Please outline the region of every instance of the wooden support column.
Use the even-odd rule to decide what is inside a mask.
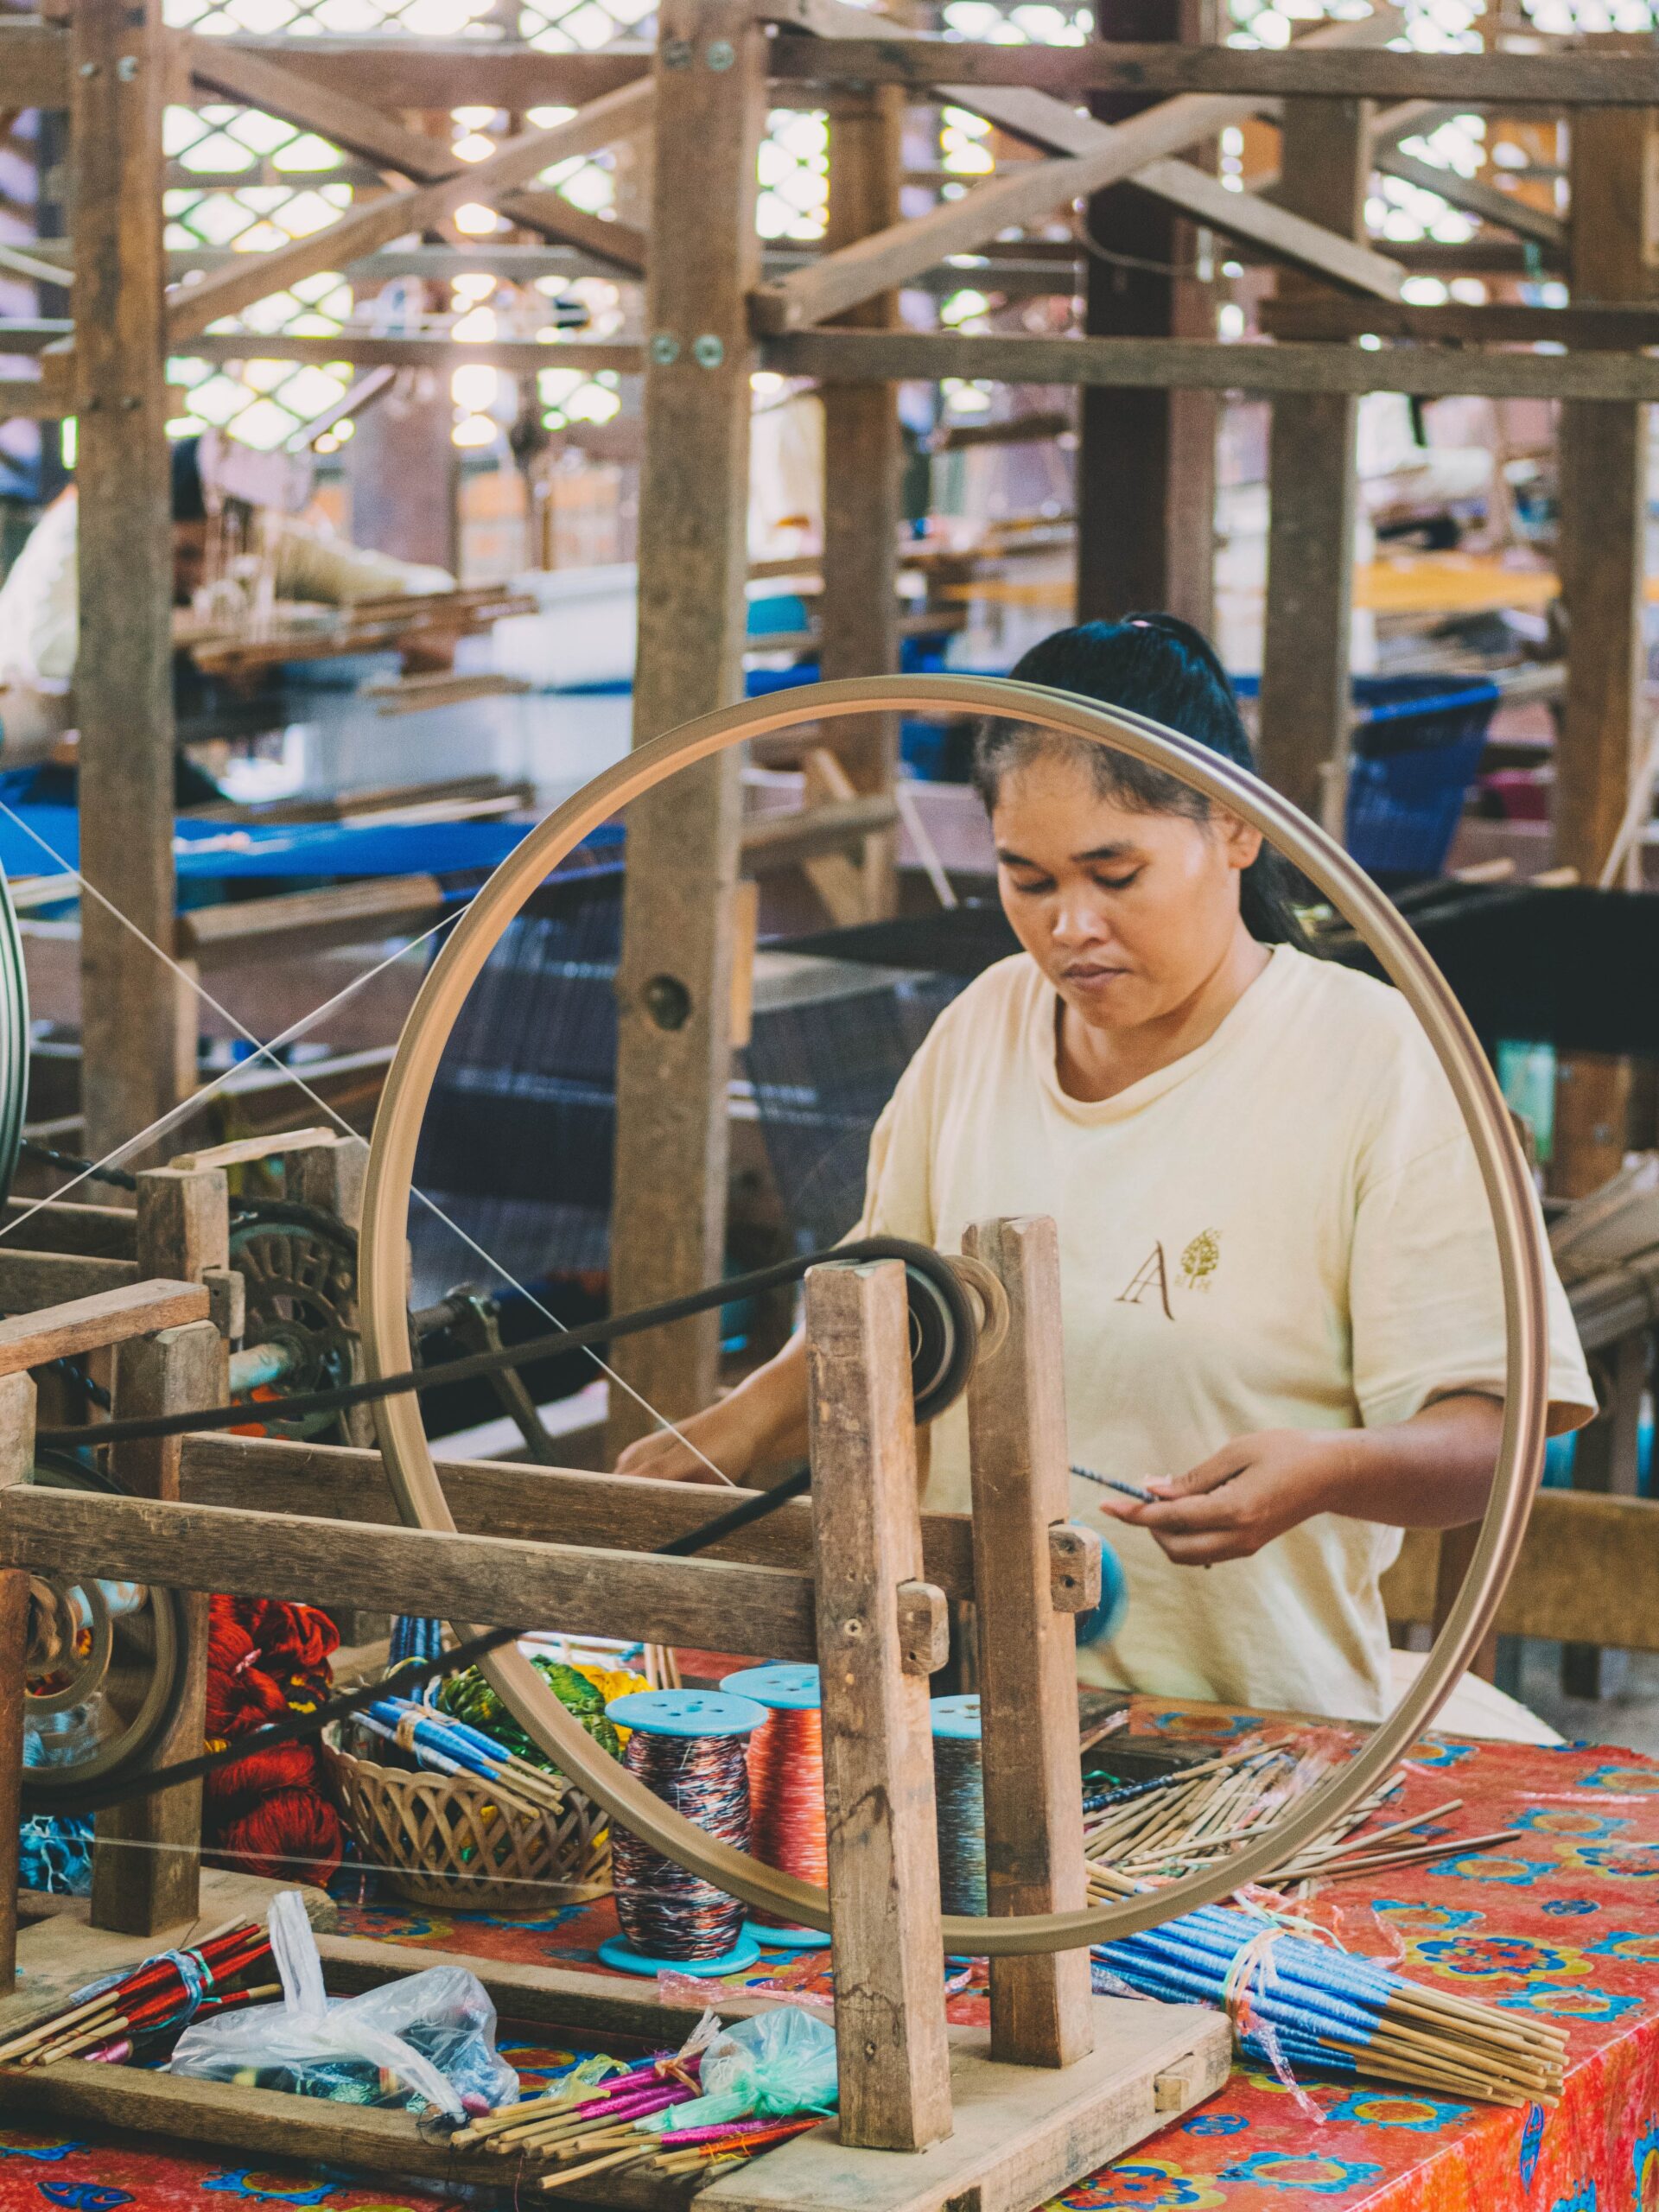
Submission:
[[[26,1647],[29,1605],[28,1572],[16,1568],[0,1568],[0,1996],[10,1997],[16,1972],[19,1877],[19,1829],[23,1745]],[[28,1479],[34,1457],[35,1389],[26,1373],[0,1378],[0,1492]]]
[[[151,944],[173,951],[175,741],[171,677],[173,566],[164,376],[162,125],[168,67],[161,0],[77,0],[70,14],[78,437],[79,640],[74,689],[79,740],[80,868]],[[82,1087],[88,1152],[98,1158],[168,1110],[194,1077],[195,1001],[143,939],[88,898],[81,909]]]
[[[1643,629],[1649,409],[1645,405],[1567,401],[1560,407],[1558,568],[1567,637],[1567,681],[1558,728],[1554,795],[1554,859],[1593,884],[1611,850],[1635,774],[1648,749]],[[1659,294],[1655,263],[1654,110],[1575,110],[1570,119],[1570,269],[1573,304],[1651,299]],[[1559,1071],[1551,1185],[1563,1197],[1583,1196],[1617,1173],[1625,1147],[1630,1077],[1626,1063],[1584,1054],[1563,1061]]]
[[[1644,1327],[1604,1348],[1592,1363],[1602,1401],[1599,1417],[1578,1433],[1573,1468],[1573,1490],[1635,1497],[1638,1493],[1640,1418],[1648,1384],[1651,1341],[1650,1332]],[[1561,1689],[1566,1695],[1592,1699],[1601,1695],[1601,1645],[1570,1642],[1561,1646]]]
[[[1008,1333],[995,1355],[976,1364],[969,1400],[988,1910],[994,1915],[1081,1910],[1087,1903],[1072,1614],[1054,1609],[1050,1532],[1068,1523],[1070,1497],[1064,1391],[1058,1234],[1052,1219],[1033,1217],[973,1224],[963,1239],[963,1251],[989,1265],[1003,1282],[1011,1311]],[[1090,1954],[1074,1950],[990,1962],[991,2056],[1011,2063],[1069,2066],[1093,2048]]]
[[[94,1926],[135,1936],[152,1936],[194,1919],[198,1911],[202,1785],[198,1782],[116,1807],[96,1816],[91,1918]],[[115,1403],[117,1417],[168,1414],[223,1404],[226,1396],[226,1345],[213,1323],[203,1319],[122,1344],[117,1356]],[[183,1600],[188,1625],[184,1690],[175,1722],[155,1749],[156,1765],[200,1755],[203,1748],[208,1599],[194,1593]],[[118,1447],[118,1472],[126,1486],[140,1497],[177,1500],[181,1440],[172,1439]]]
[[[885,1261],[873,1265],[817,1267],[805,1277],[806,1326],[830,1893],[834,1926],[841,2143],[866,2149],[917,2150],[950,2134],[951,2112],[942,1985],[944,1963],[927,1674],[908,1670],[899,1614],[900,1587],[919,1584],[923,1561],[903,1267]]]
[[[1342,832],[1348,747],[1353,546],[1357,510],[1356,400],[1346,395],[1323,393],[1277,397],[1273,404],[1269,458],[1269,534],[1266,619],[1260,702],[1259,760],[1264,776],[1312,817]],[[1360,240],[1370,167],[1367,103],[1296,98],[1282,102],[1282,175],[1276,199],[1287,209]],[[1306,294],[1309,282],[1287,272],[1279,278],[1281,297]]]
[[[765,29],[740,0],[667,0],[658,18],[652,245],[648,286],[644,461],[639,502],[639,642],[633,696],[636,745],[741,696],[746,611],[747,476],[753,348],[747,299],[760,265],[754,221],[757,152],[765,97]],[[739,756],[732,750],[687,772],[626,810],[626,874],[618,1001],[617,1126],[610,1262],[611,1301],[618,1309],[679,1294],[720,1277],[726,1224],[731,981],[740,819]],[[657,1413],[682,1419],[714,1395],[718,1318],[713,1313],[618,1345],[615,1368]],[[652,1426],[651,1413],[613,1385],[608,1440],[613,1451]]]
[[[899,669],[898,540],[902,453],[894,384],[867,383],[823,385],[824,454],[821,673],[825,680],[890,673]],[[899,221],[905,92],[889,84],[838,92],[831,101],[827,251],[847,245]],[[836,725],[833,742],[855,794],[890,795],[898,773],[898,717],[881,715]],[[893,912],[896,903],[896,836],[883,830],[865,838],[863,857],[864,918],[874,919]],[[849,311],[840,321],[850,327],[893,328],[899,325],[898,295],[889,292]]]
[[[1080,394],[1077,612],[1079,621],[1115,620],[1135,611],[1169,611],[1210,632],[1214,613],[1216,454],[1219,395],[1160,387],[1111,390],[1085,386]],[[1132,186],[1118,185],[1092,196],[1086,207],[1087,236],[1122,262],[1085,252],[1085,330],[1096,336],[1209,339],[1216,335],[1213,294],[1185,274],[1197,261],[1202,233],[1195,223]],[[1096,34],[1102,39],[1212,45],[1219,31],[1215,0],[1100,0]],[[1157,103],[1160,94],[1095,93],[1090,107],[1097,119],[1115,124]],[[1195,149],[1195,166],[1215,166]]]

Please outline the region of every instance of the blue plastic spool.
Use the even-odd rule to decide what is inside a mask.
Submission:
[[[632,1732],[668,1738],[691,1738],[747,1736],[765,1721],[766,1708],[750,1699],[721,1693],[683,1689],[633,1693],[609,1701],[606,1717]],[[620,1934],[600,1945],[598,1955],[604,1963],[637,1975],[651,1976],[664,1971],[695,1978],[715,1978],[751,1967],[760,1960],[760,1948],[746,1928],[728,1954],[709,1960],[677,1960],[654,1957],[638,1949],[626,1936]]]
[[[727,1677],[722,1687],[726,1693],[750,1699],[772,1710],[819,1710],[822,1702],[818,1666],[804,1662],[778,1662],[741,1671]],[[766,1948],[794,1951],[829,1948],[832,1939],[827,1932],[791,1925],[774,1926],[751,1920],[747,1931]]]
[[[987,1910],[986,1871],[980,1703],[976,1694],[936,1698],[930,1700],[936,1792],[936,1817],[942,1898],[946,1912],[982,1917]]]

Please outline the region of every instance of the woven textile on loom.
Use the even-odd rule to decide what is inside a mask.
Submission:
[[[245,1871],[277,1880],[326,1883],[340,1864],[346,1839],[313,1742],[295,1742],[264,1750],[213,1770],[205,1780],[203,1840],[214,1857]],[[207,1695],[207,1748],[234,1741],[291,1711],[313,1711],[332,1689],[331,1654],[339,1647],[339,1632],[327,1615],[303,1605],[216,1596],[211,1599]]]

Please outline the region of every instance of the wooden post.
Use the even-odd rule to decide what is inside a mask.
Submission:
[[[1269,537],[1266,619],[1260,702],[1260,761],[1263,775],[1312,817],[1342,832],[1348,751],[1353,547],[1357,508],[1355,399],[1346,395],[1323,393],[1277,397],[1273,403],[1269,457]],[[1366,102],[1294,98],[1282,103],[1281,206],[1356,239],[1363,239],[1370,160]],[[1308,282],[1286,272],[1279,279],[1281,297],[1308,289]]]
[[[79,645],[76,668],[81,871],[143,935],[138,937],[89,898],[81,907],[82,1090],[88,1152],[98,1158],[173,1106],[194,1077],[195,1004],[150,946],[174,950],[174,737],[171,627],[173,559],[164,381],[162,127],[168,63],[161,0],[77,0],[70,14],[78,435]]]
[[[1603,1349],[1596,1365],[1606,1380],[1599,1416],[1578,1434],[1573,1467],[1573,1490],[1634,1497],[1638,1495],[1638,1449],[1641,1411],[1647,1389],[1651,1344],[1650,1332],[1644,1326]],[[1566,1695],[1592,1699],[1601,1695],[1601,1645],[1568,1642],[1561,1649],[1561,1689]]]
[[[1087,1904],[1072,1615],[1055,1609],[1051,1586],[1051,1531],[1068,1523],[1070,1497],[1064,1390],[1058,1232],[1052,1219],[1037,1217],[975,1224],[963,1237],[963,1251],[989,1265],[1002,1281],[1011,1309],[1008,1333],[995,1356],[976,1363],[969,1401],[988,1908],[992,1915],[1080,1910]],[[1089,1953],[1083,1949],[990,1962],[992,2058],[1050,2068],[1071,2065],[1094,2045]]]
[[[1216,448],[1220,401],[1213,393],[1154,387],[1131,390],[1084,387],[1079,400],[1077,620],[1116,620],[1133,611],[1169,611],[1210,632],[1214,616]],[[1085,329],[1090,335],[1209,339],[1216,334],[1211,289],[1186,276],[1199,252],[1200,229],[1168,206],[1126,185],[1096,194],[1086,207],[1087,236],[1117,261],[1084,253]],[[1096,36],[1111,40],[1214,44],[1219,34],[1217,0],[1102,0],[1096,12]],[[1089,105],[1097,119],[1116,124],[1157,102],[1158,94],[1095,93]],[[1187,158],[1214,167],[1196,151]]]
[[[203,1281],[209,1272],[228,1268],[229,1200],[227,1179],[223,1170],[166,1167],[142,1172],[137,1178],[136,1254],[141,1277],[185,1281]]]
[[[899,1613],[899,1590],[921,1580],[920,1524],[904,1273],[899,1262],[815,1268],[804,1282],[830,1896],[834,1925],[841,2142],[866,2149],[915,2150],[950,2135],[952,2121],[942,1986],[944,1967],[927,1674],[907,1671]]]
[[[346,1228],[355,1232],[361,1222],[369,1148],[364,1139],[341,1134],[327,1141],[301,1147],[281,1154],[284,1194],[289,1200],[315,1206],[335,1215]]]
[[[824,454],[821,672],[824,680],[889,673],[899,669],[898,540],[902,455],[895,385],[887,383],[823,385]],[[836,93],[832,101],[826,251],[848,245],[899,221],[905,93],[899,86],[874,86]],[[898,773],[898,717],[882,715],[837,725],[832,741],[855,793],[890,795]],[[896,902],[896,838],[891,830],[865,839],[862,871],[865,916],[873,919],[893,912]],[[841,323],[869,329],[898,327],[898,295],[888,292],[847,313]]]
[[[28,1572],[15,1568],[0,1568],[0,1997],[10,1997],[16,1971],[19,1878],[19,1828],[24,1731],[25,1669],[29,1598]],[[19,1374],[0,1379],[0,1491],[27,1479],[33,1463],[35,1389],[28,1375]]]
[[[1567,633],[1567,681],[1557,732],[1554,859],[1594,883],[1611,849],[1646,744],[1643,635],[1648,409],[1643,405],[1567,401],[1560,408],[1558,567]],[[1656,297],[1651,171],[1656,113],[1634,110],[1574,110],[1570,120],[1572,220],[1569,250],[1573,304],[1642,301]],[[1559,1074],[1550,1185],[1563,1197],[1584,1196],[1618,1171],[1627,1137],[1630,1071],[1622,1061],[1584,1054],[1562,1061]]]
[[[646,442],[639,501],[639,645],[634,690],[636,744],[741,696],[746,606],[748,439],[753,353],[746,298],[759,273],[756,162],[765,93],[766,29],[740,0],[666,0],[658,16],[652,245],[647,295]],[[727,1188],[731,979],[740,809],[737,755],[728,750],[626,809],[627,862],[618,999],[617,1126],[610,1262],[611,1300],[618,1310],[718,1280],[723,1262]],[[680,1419],[713,1397],[718,1318],[713,1313],[616,1346],[615,1368],[653,1409]],[[613,1452],[652,1425],[645,1406],[613,1389],[608,1440]]]
[[[146,1798],[133,1800],[95,1816],[92,1924],[128,1935],[149,1936],[193,1920],[198,1910],[202,1787],[200,1781]],[[213,1322],[204,1319],[128,1341],[118,1351],[115,1403],[117,1417],[178,1412],[225,1403],[226,1395],[226,1346]],[[177,1718],[154,1752],[157,1765],[200,1754],[203,1747],[208,1599],[194,1593],[186,1597],[185,1687]],[[179,1497],[180,1439],[118,1446],[118,1475],[139,1496],[174,1500]]]

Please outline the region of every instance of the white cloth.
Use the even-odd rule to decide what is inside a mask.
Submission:
[[[1058,1221],[1071,1459],[1133,1482],[1185,1472],[1236,1436],[1275,1427],[1335,1428],[1398,1423],[1452,1391],[1503,1392],[1506,1363],[1495,1240],[1472,1151],[1445,1077],[1404,999],[1382,983],[1282,946],[1205,1045],[1106,1102],[1078,1103],[1060,1090],[1055,1067],[1055,993],[1023,954],[994,966],[944,1013],[900,1082],[872,1140],[864,1232],[903,1235],[952,1252],[969,1223],[1003,1215],[1050,1214]],[[1083,1679],[1168,1694],[1363,1719],[1377,1718],[1389,1703],[1389,1653],[1377,1580],[1399,1550],[1398,1530],[1325,1514],[1302,1523],[1250,1558],[1203,1570],[1171,1565],[1147,1531],[1109,1524],[1128,1584],[1128,1616],[1111,1645],[1078,1653]],[[1575,1427],[1595,1404],[1565,1296],[1551,1274],[1552,1426]],[[965,1412],[957,1407],[934,1428],[927,1504],[964,1510],[969,1503]],[[1099,1529],[1099,1491],[1074,1481],[1076,1516]]]
[[[73,486],[47,508],[0,586],[0,685],[11,683],[46,691],[64,691],[73,680],[78,649],[78,502]],[[443,593],[454,588],[454,580],[448,572],[354,545],[289,518],[276,518],[274,521],[275,587],[278,597],[343,604],[379,597]]]

